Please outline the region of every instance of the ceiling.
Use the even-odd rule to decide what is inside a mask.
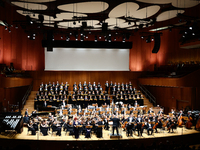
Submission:
[[[41,20],[37,19],[42,15],[45,21],[42,20],[44,27],[56,28],[66,30],[79,29],[101,31],[102,29],[102,23],[107,23],[108,25],[107,29],[111,31],[116,30],[122,30],[131,31],[134,29],[148,28],[155,24],[163,24],[163,22],[169,22],[175,18],[177,18],[177,14],[190,15],[188,19],[192,20],[196,14],[192,14],[189,12],[193,9],[196,9],[200,2],[196,0],[134,0],[130,1],[118,0],[91,1],[77,0],[66,0],[68,1],[60,0],[11,0],[10,2],[15,8],[17,13],[23,16],[30,16],[31,20],[35,21],[36,24],[40,24]],[[20,20],[15,19],[14,23],[20,22]],[[175,25],[178,22],[174,22]]]

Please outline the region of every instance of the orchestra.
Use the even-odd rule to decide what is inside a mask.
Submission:
[[[85,80],[83,86],[80,81],[77,87],[75,82],[73,86],[73,92],[67,96],[69,85],[67,81],[65,84],[57,82],[52,84],[50,81],[48,85],[41,83],[40,87],[36,95],[36,101],[43,99],[42,101],[47,107],[51,100],[59,102],[58,109],[55,114],[51,114],[50,112],[47,118],[42,118],[30,116],[28,124],[28,131],[31,131],[32,136],[36,134],[36,131],[40,131],[43,136],[49,135],[50,131],[56,132],[56,135],[61,136],[62,130],[77,139],[78,139],[81,134],[86,138],[91,138],[92,133],[98,138],[103,138],[103,130],[108,130],[113,129],[110,131],[114,136],[114,129],[119,136],[119,129],[123,128],[123,132],[126,132],[127,137],[135,135],[136,136],[142,137],[145,130],[148,136],[152,135],[154,132],[158,134],[158,129],[166,130],[170,133],[180,125],[186,124],[190,125],[195,123],[195,129],[199,127],[199,114],[195,117],[189,111],[186,115],[181,109],[178,113],[172,109],[168,116],[164,114],[164,108],[160,108],[158,112],[155,112],[152,107],[147,111],[144,106],[139,104],[138,101],[142,96],[137,94],[137,90],[133,88],[131,82],[125,84],[109,83],[106,80],[105,87],[106,91],[105,94],[100,83],[96,84],[95,82],[87,84]],[[115,94],[110,97],[109,93]],[[26,115],[28,115],[28,108],[26,111]],[[68,113],[64,113],[65,110]]]

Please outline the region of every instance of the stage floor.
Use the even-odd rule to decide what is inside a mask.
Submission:
[[[162,130],[158,129],[158,133],[153,133],[153,135],[147,135],[147,131],[145,130],[144,129],[143,136],[144,137],[138,136],[137,135],[137,130],[133,136],[131,137],[127,137],[126,135],[126,131],[122,131],[122,129],[119,129],[119,132],[122,136],[122,138],[110,138],[111,131],[111,127],[109,131],[107,130],[103,130],[103,138],[97,138],[95,134],[91,134],[91,138],[85,138],[85,136],[84,135],[80,135],[79,139],[75,139],[73,136],[69,135],[69,132],[65,133],[65,131],[62,131],[62,135],[57,137],[55,131],[53,134],[49,133],[49,135],[45,136],[44,136],[40,133],[35,134],[37,135],[31,135],[31,132],[28,133],[27,130],[28,129],[27,127],[23,127],[23,131],[22,133],[6,132],[4,133],[3,131],[0,135],[0,138],[7,139],[12,139],[31,140],[42,140],[65,141],[88,141],[111,140],[119,140],[117,139],[124,140],[138,139],[153,138],[157,138],[175,136],[187,135],[191,134],[200,133],[200,132],[193,129],[187,129],[184,127],[179,127],[172,133],[168,133],[168,131],[166,130]]]

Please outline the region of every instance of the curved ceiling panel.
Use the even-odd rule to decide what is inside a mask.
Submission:
[[[17,6],[23,8],[30,10],[46,10],[47,8],[47,6],[45,5],[40,4],[36,4],[24,2],[11,2],[12,4]]]
[[[110,6],[107,3],[99,1],[95,2],[82,2],[80,3],[66,4],[58,6],[58,10],[59,9],[66,11],[76,12],[83,13],[96,13],[101,12],[107,9]]]
[[[186,11],[182,10],[169,10],[171,11],[166,11],[162,13],[157,17],[157,21],[159,22],[160,21],[165,21],[166,20],[171,19],[177,16],[178,13],[183,13]]]
[[[127,2],[123,3],[117,6],[111,10],[108,16],[111,18],[114,17],[131,16],[133,16],[137,9],[139,9],[139,5],[137,3],[131,2]]]
[[[174,6],[180,8],[188,8],[193,7],[199,4],[199,2],[198,1],[190,0],[171,0],[173,1],[172,4]]]
[[[88,16],[84,14],[80,14],[74,13],[76,14],[72,13],[62,13],[55,15],[58,16],[56,17],[63,20],[64,19],[69,20],[73,19],[73,16],[80,17],[86,17]]]
[[[38,19],[38,15],[40,14],[35,14],[31,12],[27,11],[26,10],[25,14],[23,10],[17,10],[18,13],[25,16],[28,15],[32,18],[34,19]],[[60,21],[63,19],[59,18],[55,18],[55,19],[51,16],[46,15],[42,15],[44,16],[44,20],[49,21]]]
[[[50,2],[57,1],[55,0],[21,0],[20,1],[26,2],[30,2],[41,3]]]
[[[150,17],[157,13],[160,9],[160,6],[156,5],[152,6],[151,6],[137,10],[133,15],[134,16],[129,16],[131,17],[138,18],[142,19]]]
[[[157,4],[167,4],[172,2],[174,0],[137,0],[137,1],[146,3]]]

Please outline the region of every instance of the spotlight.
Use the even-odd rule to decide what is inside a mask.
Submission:
[[[31,38],[34,40],[35,40],[35,37]]]
[[[70,35],[72,35],[72,32],[70,32]]]
[[[33,21],[30,21],[30,24],[33,24]]]
[[[99,36],[99,39],[101,39],[101,36]]]
[[[185,35],[181,36],[184,38],[185,38]]]
[[[81,36],[81,41],[84,41],[84,36]]]
[[[63,39],[63,36],[61,36],[61,39]]]
[[[97,42],[97,36],[95,36],[95,40],[93,41]]]
[[[88,36],[85,37],[88,39]]]
[[[185,31],[185,34],[187,34],[187,31]]]
[[[154,38],[151,38],[151,41],[154,41]]]
[[[192,26],[190,26],[189,29],[192,30]]]
[[[141,39],[144,39],[144,36],[141,36]]]
[[[146,43],[150,43],[151,41],[151,37],[149,35],[146,40]]]
[[[193,37],[195,34],[196,33],[192,33]]]
[[[36,35],[34,32],[33,34],[34,38]]]
[[[27,38],[30,38],[30,35],[28,35]]]
[[[122,42],[125,42],[125,38],[124,36]]]
[[[111,36],[111,33],[109,33],[109,36]]]

